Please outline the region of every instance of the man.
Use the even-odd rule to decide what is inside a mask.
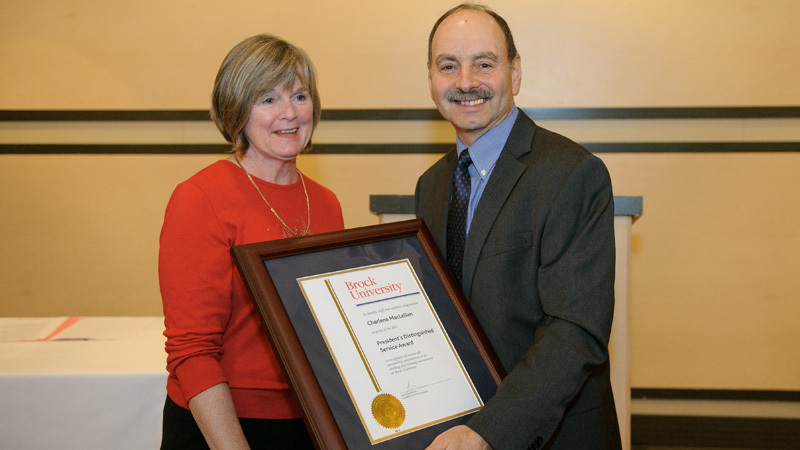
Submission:
[[[434,26],[429,39],[429,82],[431,95],[442,115],[453,125],[458,139],[457,149],[448,153],[419,178],[416,194],[416,214],[425,221],[460,282],[464,292],[508,374],[495,395],[466,425],[454,427],[438,436],[428,449],[617,449],[621,446],[617,419],[609,379],[608,344],[614,305],[614,271],[613,196],[609,175],[603,163],[578,144],[538,126],[515,107],[513,97],[520,91],[521,63],[506,22],[495,13],[479,5],[463,4],[445,13]]]

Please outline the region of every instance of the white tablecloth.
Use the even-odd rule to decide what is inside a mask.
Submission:
[[[101,317],[61,318],[0,318],[0,431],[0,448],[5,450],[54,449],[98,450],[121,449],[138,450],[159,448],[162,410],[166,394],[166,355],[164,350],[163,317]]]

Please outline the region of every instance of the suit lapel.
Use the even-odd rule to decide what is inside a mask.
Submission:
[[[451,149],[443,158],[442,163],[442,168],[435,176],[448,181],[444,183],[438,182],[432,183],[431,198],[429,204],[438,206],[429,217],[430,223],[426,223],[443,254],[446,254],[446,240],[447,218],[449,204],[450,192],[452,185],[453,174],[455,170],[456,151]]]
[[[521,110],[504,148],[499,157],[474,213],[466,243],[462,272],[462,284],[463,290],[468,300],[471,296],[471,287],[473,277],[482,248],[498,216],[500,211],[527,166],[518,160],[523,155],[531,151],[531,144],[536,126]],[[453,170],[451,165],[450,173],[452,177]]]

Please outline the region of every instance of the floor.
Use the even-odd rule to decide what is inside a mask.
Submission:
[[[764,450],[762,449],[750,449],[738,448],[734,449],[726,448],[720,448],[716,447],[712,448],[704,447],[683,447],[661,446],[632,446],[632,450]],[[781,450],[779,449],[772,449],[775,450]]]

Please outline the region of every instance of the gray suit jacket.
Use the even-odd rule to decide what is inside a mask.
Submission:
[[[566,138],[537,126],[521,111],[476,208],[465,248],[462,289],[508,374],[494,397],[467,423],[496,449],[620,449],[620,437],[610,384],[607,347],[613,314],[615,253],[613,223],[613,197],[610,178],[604,164],[584,148]],[[452,176],[457,156],[453,149],[429,169],[418,180],[415,199],[417,216],[425,221],[441,250],[445,250],[447,213]]]

